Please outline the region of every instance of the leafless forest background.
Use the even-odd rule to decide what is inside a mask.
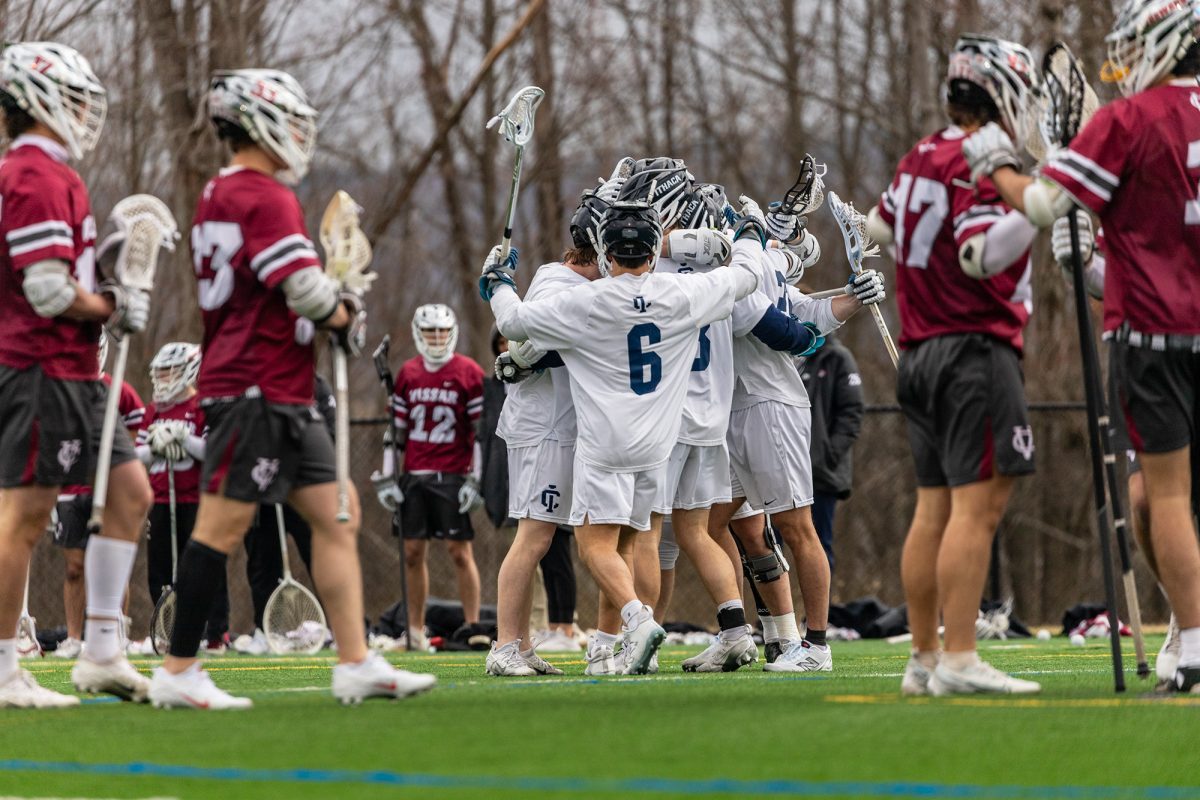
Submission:
[[[136,191],[164,196],[185,226],[201,187],[223,159],[200,106],[211,70],[269,65],[295,73],[322,114],[318,155],[299,193],[313,227],[333,190],[344,187],[362,203],[380,277],[371,298],[371,341],[389,332],[405,358],[413,353],[408,328],[415,306],[436,300],[455,307],[463,327],[459,349],[487,363],[491,315],[473,290],[479,262],[500,234],[512,149],[483,125],[519,86],[535,82],[547,91],[527,159],[515,239],[527,267],[556,259],[566,241],[566,224],[578,194],[623,155],[683,157],[697,177],[766,200],[784,191],[805,151],[828,163],[827,185],[867,209],[885,186],[898,159],[917,139],[942,125],[939,90],[947,52],[960,32],[995,33],[1027,43],[1037,54],[1058,37],[1069,41],[1095,75],[1113,12],[1111,0],[670,0],[0,0],[0,25],[7,40],[56,38],[86,54],[110,92],[110,112],[100,149],[82,167],[100,221],[118,198]],[[1067,604],[1100,597],[1081,412],[1034,415],[1040,473],[1022,482],[1001,530],[1004,591],[1016,594],[1018,614],[1037,621],[1057,619]],[[913,483],[903,424],[895,415],[871,414],[858,447],[856,493],[840,510],[835,600],[870,594],[899,603],[898,556],[911,511]],[[1035,312],[1027,337],[1026,377],[1032,400],[1082,399],[1072,312],[1057,268],[1046,264],[1045,242],[1039,244]],[[134,342],[134,384],[148,391],[142,368],[160,343],[200,334],[187,246],[161,272],[151,330]],[[396,599],[397,559],[382,513],[368,501],[363,543],[372,615]],[[894,374],[871,323],[856,320],[842,335],[859,360],[871,404],[894,403]],[[809,279],[819,289],[841,284],[847,271],[836,231],[822,210],[812,222],[826,254]],[[34,612],[55,622],[59,557],[44,545],[39,561]],[[357,417],[379,416],[384,404],[368,361],[352,366],[352,412]],[[507,543],[480,519],[479,554],[486,602],[494,599],[494,573]],[[712,608],[682,575],[673,616],[705,622]],[[376,431],[359,427],[355,442],[359,486],[367,489]],[[450,567],[435,557],[434,589],[453,596]],[[1143,607],[1161,615],[1162,606],[1143,572]],[[589,621],[591,583],[581,582],[581,621]],[[897,329],[895,306],[884,311]]]

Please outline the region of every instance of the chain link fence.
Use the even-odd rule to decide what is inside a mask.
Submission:
[[[1019,481],[999,531],[998,562],[991,586],[1015,600],[1015,614],[1028,623],[1057,622],[1066,608],[1080,601],[1099,601],[1103,598],[1086,443],[1086,422],[1080,403],[1042,403],[1031,406],[1038,473]],[[915,501],[915,483],[903,417],[895,406],[870,406],[855,451],[854,495],[837,507],[835,543],[837,565],[831,586],[834,603],[871,595],[892,606],[904,601],[899,576],[900,553]],[[399,598],[400,551],[387,514],[374,499],[368,475],[379,465],[383,420],[356,420],[351,431],[352,478],[363,494],[364,517],[360,548],[364,575],[366,613],[373,621]],[[41,627],[64,625],[62,597],[63,556],[47,535],[36,550],[31,575],[30,609]],[[476,533],[474,549],[481,577],[483,604],[495,604],[497,571],[512,539],[512,529],[495,529],[481,511],[473,517]],[[668,619],[710,626],[716,613],[686,557],[679,558],[676,587]],[[244,632],[253,628],[244,554],[240,549],[229,560],[231,632]],[[130,610],[134,637],[144,637],[152,610],[146,586],[145,544],[133,574]],[[457,596],[454,568],[444,547],[433,545],[429,553],[430,596],[451,599]],[[1137,569],[1143,612],[1148,622],[1165,621],[1168,611],[1140,558]],[[588,572],[577,562],[579,623],[586,628],[594,623],[598,591]],[[311,580],[293,549],[292,566],[301,581]]]

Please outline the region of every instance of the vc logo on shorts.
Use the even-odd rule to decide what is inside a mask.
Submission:
[[[260,492],[265,492],[274,480],[278,472],[279,466],[279,459],[258,458],[256,465],[251,472],[251,477],[257,486]]]
[[[71,439],[61,441],[59,450],[57,454],[57,460],[59,464],[65,472],[69,472],[80,456],[82,447],[80,439]]]
[[[541,492],[540,499],[541,503],[548,513],[553,513],[560,505],[559,500],[561,493],[556,489],[556,485],[551,484]]]
[[[1014,426],[1013,430],[1012,445],[1015,451],[1021,454],[1026,461],[1031,460],[1035,449],[1031,426]]]

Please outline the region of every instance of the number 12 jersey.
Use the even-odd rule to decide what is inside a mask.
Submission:
[[[412,358],[404,364],[397,378],[392,405],[398,427],[407,431],[404,465],[406,472],[437,472],[464,475],[470,473],[475,439],[474,426],[481,416],[483,400],[483,369],[472,360],[460,354],[454,354],[450,360],[435,371],[430,371],[421,356]]]

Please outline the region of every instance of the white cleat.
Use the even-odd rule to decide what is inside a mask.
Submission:
[[[623,640],[621,674],[647,674],[651,663],[666,635],[664,629],[655,622],[652,617],[648,617],[632,630],[626,630]]]
[[[155,708],[189,708],[203,710],[227,710],[250,709],[253,704],[250,699],[231,695],[215,685],[208,674],[196,663],[182,673],[173,674],[161,667],[155,668],[150,682],[149,699]]]
[[[83,644],[81,640],[69,637],[60,642],[58,646],[52,653],[53,657],[64,659],[74,659],[79,657],[82,652]]]
[[[525,662],[539,675],[560,675],[564,674],[562,670],[554,666],[539,656],[533,647],[528,650],[520,653]]]
[[[1156,676],[1160,682],[1173,683],[1181,656],[1182,645],[1178,623],[1174,614],[1172,613],[1169,624],[1166,638],[1159,652],[1155,662],[1155,668]]]
[[[501,646],[494,642],[486,658],[485,666],[487,674],[498,677],[529,677],[537,675],[537,670],[520,653],[520,639]]]
[[[142,703],[147,701],[150,688],[150,680],[131,665],[125,656],[121,654],[106,662],[98,662],[90,659],[84,655],[77,660],[71,674],[72,682],[78,691],[91,694],[110,694],[126,701]]]
[[[618,675],[617,663],[613,647],[599,643],[594,637],[589,637],[586,653],[587,664],[584,675],[593,676]]]
[[[832,672],[832,656],[831,649],[827,646],[814,645],[803,639],[789,643],[775,661],[765,664],[764,671],[805,673],[810,672]]]
[[[758,651],[749,633],[749,627],[746,626],[744,634],[726,641],[719,636],[715,642],[702,652],[684,661],[681,668],[686,672],[732,672],[745,665],[753,663],[757,660]]]
[[[0,708],[62,708],[78,706],[80,702],[79,697],[59,693],[40,686],[27,670],[18,669],[6,680],[0,684]]]
[[[925,667],[915,656],[911,656],[906,665],[901,685],[901,693],[905,696],[923,696],[929,694],[929,682],[934,670]]]
[[[332,694],[342,705],[357,705],[365,699],[376,697],[391,699],[405,698],[431,690],[438,682],[434,675],[409,672],[395,667],[377,653],[370,651],[364,660],[355,664],[338,664],[333,669]]]
[[[654,675],[659,672],[658,654],[656,653],[651,657],[646,674]]]
[[[1041,685],[1035,682],[1012,677],[981,660],[971,666],[961,670],[951,669],[943,660],[933,671],[928,682],[928,692],[934,696],[939,697],[957,694],[991,693],[1000,694],[1035,694],[1041,692]]]

